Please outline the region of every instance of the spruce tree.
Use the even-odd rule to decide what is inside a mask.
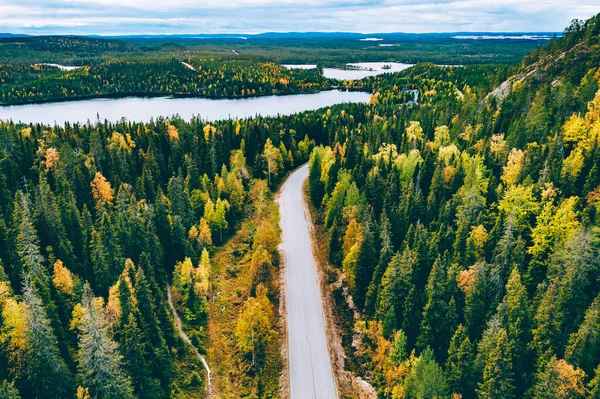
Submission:
[[[474,349],[465,328],[461,323],[456,330],[450,342],[445,369],[448,382],[452,392],[462,394],[464,399],[470,399],[475,397],[474,384]]]
[[[82,315],[79,327],[79,342],[78,359],[79,385],[89,389],[91,395],[100,399],[134,399],[131,379],[122,368],[122,357],[117,348],[117,343],[112,340],[109,326],[100,303],[93,296],[90,286],[86,283],[83,290],[82,305]]]
[[[321,166],[321,148],[318,148],[313,151],[312,156],[310,160],[309,171],[309,191],[311,200],[314,205],[318,208],[320,207],[324,194],[325,189],[324,184],[321,180],[322,169]]]
[[[35,398],[63,398],[72,396],[73,392],[72,381],[72,376],[60,354],[57,339],[53,331],[41,299],[38,294],[28,275],[24,277],[23,292],[23,299],[26,305],[25,320],[25,338],[27,342],[27,360],[26,371],[27,379],[30,384]]]
[[[135,280],[135,289],[141,323],[140,327],[147,339],[146,344],[146,350],[149,356],[150,362],[152,369],[152,375],[160,380],[163,391],[163,396],[168,397],[170,393],[171,384],[172,362],[168,347],[163,333],[164,325],[159,319],[156,314],[155,309],[152,292],[141,267],[139,267],[136,273]],[[167,325],[172,326],[170,320]],[[154,299],[159,302],[159,297]]]
[[[483,376],[481,381],[478,385],[477,393],[479,399],[510,399],[514,398],[514,374],[512,366],[512,360],[510,344],[506,331],[501,328],[493,335],[491,344],[493,344],[486,356],[483,371]]]
[[[124,368],[131,377],[132,384],[135,394],[140,398],[155,398],[162,397],[160,390],[160,384],[158,380],[151,378],[151,374],[150,365],[147,360],[148,354],[147,347],[143,341],[143,333],[139,328],[133,313],[129,313],[126,324],[121,326],[121,340],[120,347],[123,354],[124,364]]]
[[[14,382],[8,382],[7,380],[3,380],[1,384],[0,385],[0,399],[21,399],[21,396],[17,388],[15,387]]]

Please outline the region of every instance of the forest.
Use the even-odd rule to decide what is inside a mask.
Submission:
[[[84,67],[69,71],[64,71],[48,66],[28,64],[10,64],[0,65],[0,104],[4,105],[98,97],[114,97],[138,95],[149,96],[199,96],[213,98],[241,98],[255,96],[315,92],[332,87],[334,82],[326,78],[317,70],[288,69],[272,62],[258,62],[250,59],[240,60],[188,58],[184,61],[171,58],[137,58],[109,61],[89,67]]]
[[[425,72],[415,83],[421,92],[434,94],[418,107],[387,108],[379,106],[366,110],[367,124],[353,123],[357,114],[329,114],[324,123],[345,126],[312,152],[310,163],[309,194],[317,213],[332,269],[329,281],[343,281],[343,285],[331,285],[350,369],[372,382],[380,398],[600,398],[600,305],[600,233],[599,222],[600,98],[597,48],[600,16],[583,23],[574,23],[563,38],[531,56],[506,83],[507,90],[493,90],[485,83],[472,78],[467,86],[454,71],[443,71],[454,78],[440,80],[428,79]],[[374,102],[393,102],[394,90],[386,91],[384,83]],[[400,76],[383,76],[389,87]]]
[[[563,36],[529,55],[518,65],[481,65],[445,68],[426,63],[395,74],[382,75],[350,83],[373,93],[369,104],[345,104],[288,116],[212,122],[159,118],[146,123],[106,122],[52,126],[0,122],[0,392],[4,398],[204,398],[207,382],[200,359],[178,333],[169,297],[193,346],[210,360],[214,373],[212,390],[223,398],[280,398],[282,328],[279,310],[279,219],[273,196],[287,172],[309,161],[308,195],[313,206],[322,249],[328,259],[327,280],[346,357],[345,368],[372,384],[380,399],[600,398],[600,73],[599,64],[600,16],[570,25]],[[218,96],[237,84],[236,95],[249,90],[283,90],[281,78],[296,90],[313,90],[326,82],[312,72],[283,70],[276,64],[240,60],[202,64],[190,58],[194,71],[172,57],[149,64],[141,57],[135,70],[127,68],[130,61],[117,60],[69,73],[12,65],[0,78],[36,88],[42,97],[52,88],[36,82],[68,81],[70,75],[89,83],[82,90],[97,91],[94,82],[106,80],[111,91],[126,92],[134,73],[164,74],[164,80],[144,79],[143,85],[173,89],[185,74],[202,77]],[[408,102],[407,89],[419,91],[419,103]],[[341,386],[342,396],[352,398],[356,393]],[[179,76],[170,81],[175,65]]]
[[[444,65],[475,65],[492,63],[507,67],[549,40],[481,40],[457,39],[447,35],[429,35],[391,34],[383,35],[395,45],[388,48],[359,40],[363,35],[330,33],[332,34],[278,34],[252,35],[246,38],[232,37],[202,37],[174,36],[103,38],[68,36],[0,37],[0,106],[31,103],[105,97],[142,96],[192,96],[214,98],[240,98],[267,95],[310,93],[337,87],[338,82],[323,77],[321,67],[344,67],[347,62],[390,61],[411,63],[428,62]],[[310,70],[295,69],[289,70],[279,65],[288,63],[315,63],[319,68]],[[65,71],[43,63],[55,63],[79,68]],[[359,89],[363,85],[357,81],[356,85]]]
[[[376,42],[360,41],[368,34],[334,33],[269,33],[243,36],[235,35],[179,35],[96,37],[60,36],[0,37],[0,64],[25,64],[45,62],[79,66],[89,66],[117,59],[141,57],[159,58],[172,57],[183,59],[190,57],[219,57],[231,58],[234,49],[241,57],[248,57],[262,61],[271,61],[279,63],[301,63],[321,64],[325,67],[339,66],[348,62],[393,61],[408,63],[427,62],[450,65],[463,64],[486,64],[492,62],[506,64],[516,63],[533,50],[548,43],[547,39],[533,40],[515,39],[478,40],[454,38],[454,34],[410,34],[404,33],[380,34],[391,46],[381,46]]]

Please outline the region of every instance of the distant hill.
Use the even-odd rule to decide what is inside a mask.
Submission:
[[[20,37],[27,37],[30,35],[20,34],[4,33],[0,33],[0,38]]]
[[[383,38],[384,40],[397,39],[442,38],[452,38],[456,36],[463,36],[504,37],[517,37],[542,36],[551,37],[562,34],[559,32],[446,32],[424,33],[407,33],[403,32],[381,33],[334,32],[265,32],[256,34],[237,33],[233,34],[175,34],[153,35],[149,34],[131,35],[115,35],[117,36],[91,35],[87,37],[100,38],[127,39],[236,39],[246,40],[259,39],[352,39]]]

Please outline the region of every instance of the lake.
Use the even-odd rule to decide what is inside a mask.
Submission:
[[[240,99],[175,98],[167,97],[144,98],[130,97],[115,99],[99,99],[7,106],[0,106],[0,120],[11,119],[15,122],[52,124],[81,123],[94,122],[99,115],[100,120],[117,121],[124,117],[131,121],[146,121],[161,116],[171,116],[177,114],[187,120],[198,114],[205,120],[211,121],[231,118],[238,119],[259,115],[266,116],[286,115],[330,106],[341,103],[367,103],[371,93],[351,91],[330,90],[317,93],[279,96],[269,96]]]
[[[323,75],[327,78],[341,80],[359,80],[369,76],[374,76],[385,73],[390,73],[399,72],[414,66],[414,64],[408,64],[393,62],[364,62],[362,63],[350,63],[346,64],[350,69],[327,68],[323,68]],[[317,65],[311,64],[283,64],[282,66],[288,69],[313,69],[317,68]],[[384,66],[388,66],[390,69],[384,69]],[[376,38],[368,38],[372,40],[376,40]],[[368,39],[359,39],[363,41]]]
[[[345,70],[334,68],[323,68],[323,73],[325,77],[333,79],[344,80],[358,80],[370,76],[374,76],[386,73],[390,73],[399,72],[414,66],[413,64],[408,64],[392,62],[364,62],[362,63],[349,63],[348,66],[354,68]],[[383,66],[389,66],[389,69],[384,69]]]

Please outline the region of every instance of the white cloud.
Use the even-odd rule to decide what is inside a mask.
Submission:
[[[80,34],[100,33],[253,33],[265,31],[345,31],[368,32],[439,32],[462,31],[561,31],[573,18],[584,19],[600,12],[600,0],[467,0],[236,0],[223,1],[205,0],[66,0],[0,0],[0,30],[21,33],[49,33]]]

